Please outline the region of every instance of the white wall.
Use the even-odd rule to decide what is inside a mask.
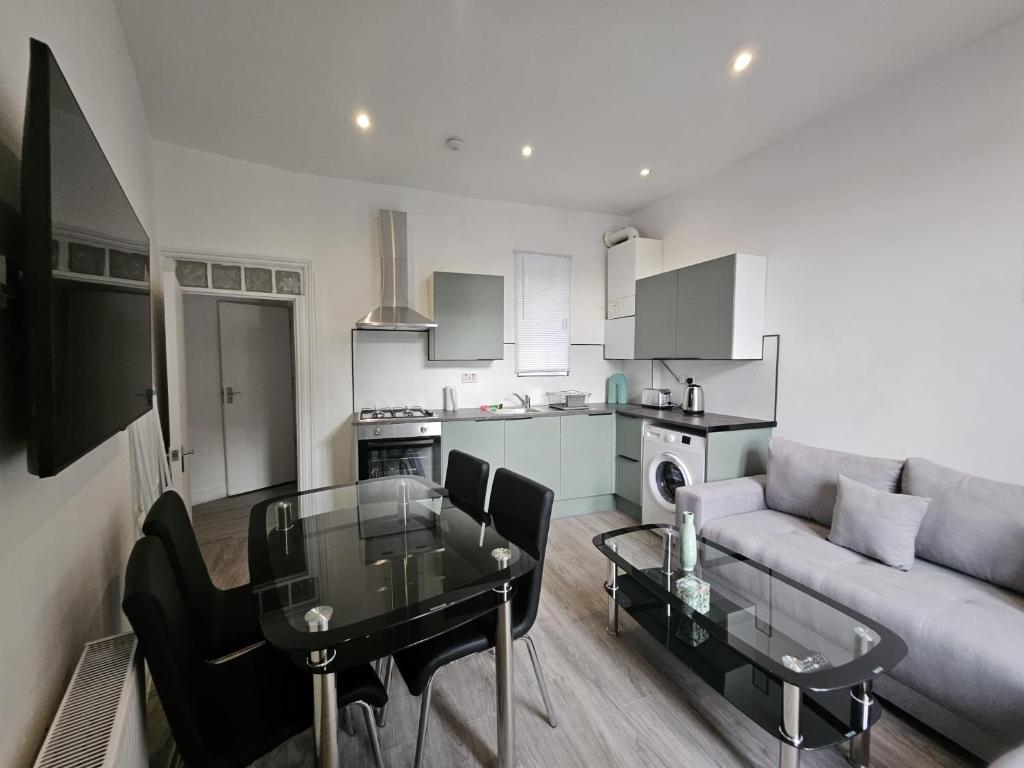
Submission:
[[[663,237],[666,269],[738,251],[768,256],[767,332],[782,334],[778,433],[812,444],[889,456],[924,455],[959,468],[1010,481],[1024,480],[1024,230],[1024,24],[1020,21],[759,152],[719,174],[636,213],[631,220],[646,236]]]
[[[31,764],[84,642],[123,629],[120,603],[125,562],[134,537],[127,434],[115,436],[53,479],[40,480],[27,474],[23,432],[15,412],[24,405],[17,395],[17,362],[0,359],[0,612],[0,724],[0,766]],[[49,43],[114,169],[151,237],[156,237],[152,219],[149,135],[137,86],[115,9],[109,0],[24,0],[4,3],[0,30],[0,170],[4,175],[0,188],[9,198],[16,189],[28,70],[29,36]],[[0,335],[15,332],[11,316],[0,310]]]
[[[604,254],[601,232],[626,222],[623,217],[465,198],[404,188],[298,174],[154,141],[153,146],[157,207],[162,243],[173,249],[198,249],[309,260],[313,264],[317,342],[312,356],[316,365],[314,385],[319,393],[316,447],[321,464],[316,470],[317,483],[340,482],[350,477],[352,392],[351,333],[355,320],[379,303],[375,213],[381,208],[408,210],[409,249],[416,266],[418,309],[427,310],[427,277],[434,269],[505,275],[506,341],[512,341],[513,249],[520,248],[573,255],[573,342],[602,344],[604,309]]]

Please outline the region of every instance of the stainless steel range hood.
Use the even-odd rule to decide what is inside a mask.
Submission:
[[[356,322],[356,329],[393,330],[424,330],[437,327],[436,323],[411,309],[411,297],[414,280],[413,268],[408,256],[407,239],[407,215],[405,211],[380,210],[378,219],[381,260],[381,290],[380,305]]]

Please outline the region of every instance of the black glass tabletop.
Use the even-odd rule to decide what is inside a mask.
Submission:
[[[678,528],[666,525],[643,525],[608,532],[594,537],[594,545],[629,576],[627,587],[635,586],[692,621],[695,643],[702,635],[714,637],[774,677],[808,691],[832,691],[866,682],[893,668],[908,653],[904,641],[891,630],[844,605],[757,562],[705,538],[698,538],[698,559],[690,575],[681,570]],[[673,533],[673,548],[666,564],[666,533]]]
[[[381,478],[283,496],[255,505],[250,516],[249,557],[252,586],[258,599],[262,632],[273,645],[289,651],[309,651],[348,644],[355,648],[379,637],[393,645],[409,645],[494,608],[500,601],[493,590],[530,572],[536,564],[533,558],[503,537],[485,519],[459,508],[448,499],[445,489],[421,477],[412,475]],[[306,617],[311,608],[330,606],[330,619],[325,632],[311,632]]]

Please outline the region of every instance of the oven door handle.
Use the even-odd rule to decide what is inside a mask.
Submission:
[[[368,447],[385,446],[401,443],[401,447],[433,446],[440,439],[439,438],[424,438],[420,439],[396,438],[371,439],[365,441]]]

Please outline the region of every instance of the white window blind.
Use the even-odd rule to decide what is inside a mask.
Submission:
[[[515,255],[515,338],[516,372],[517,376],[551,376],[568,375],[570,368],[570,319],[571,257],[518,251]]]

